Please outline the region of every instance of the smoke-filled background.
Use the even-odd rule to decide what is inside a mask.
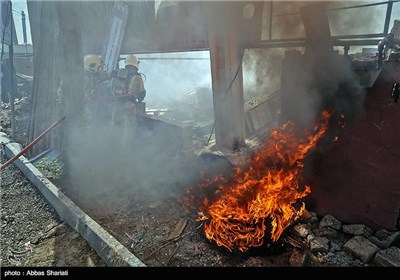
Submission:
[[[157,122],[150,125],[138,123],[132,134],[114,128],[107,122],[98,122],[78,131],[75,136],[76,141],[71,184],[89,197],[104,188],[117,186],[160,197],[196,183],[200,171],[206,167],[202,161],[185,153],[185,144],[181,142],[181,134],[183,130],[173,128],[169,125]],[[281,102],[289,102],[285,112],[290,111],[295,121],[305,124],[311,124],[323,107],[328,107],[340,114],[344,113],[349,120],[359,116],[362,111],[363,91],[348,62],[335,60],[334,53],[315,59],[307,59],[301,56],[304,52],[304,48],[273,48],[269,49],[245,49],[242,64],[244,91],[244,102],[255,96],[274,94],[276,91],[286,95]],[[211,69],[208,51],[154,54],[137,53],[141,60],[139,72],[145,73],[145,86],[147,93],[145,100],[148,109],[167,109],[172,112],[180,110],[178,122],[182,128],[204,120],[198,118],[198,114],[193,114],[194,110],[203,111],[212,122],[212,100]],[[311,2],[286,2],[276,1],[274,5],[274,16],[272,22],[273,33],[269,35],[268,10],[265,5],[262,39],[299,38],[305,37],[305,31],[301,21],[300,9]],[[353,12],[341,14],[336,11],[329,11],[328,16],[332,35],[359,34],[367,30],[371,33],[378,32],[383,24],[384,8],[366,7],[359,21]],[[287,65],[283,63],[288,50],[297,50],[300,55],[300,64],[286,60]],[[282,79],[283,64],[300,74],[291,76],[292,80]],[[327,2],[328,8],[344,4]],[[220,22],[228,20],[221,13]],[[356,1],[350,1],[347,5],[357,5]],[[206,104],[199,102],[202,97],[207,100]],[[394,11],[399,10],[400,5],[394,5]],[[123,68],[123,60],[119,66]],[[291,96],[288,100],[288,90]]]

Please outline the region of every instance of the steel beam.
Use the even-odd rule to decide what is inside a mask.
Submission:
[[[244,116],[244,104],[243,85],[242,62],[243,52],[240,39],[234,22],[230,22],[218,29],[210,30],[209,34],[211,67],[214,109],[215,129],[215,137],[217,146],[221,149],[226,149],[230,151],[237,149],[245,141]],[[218,12],[211,15],[213,20],[219,16]]]

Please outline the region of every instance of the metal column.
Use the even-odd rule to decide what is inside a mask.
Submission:
[[[235,21],[235,17],[231,20],[221,22],[220,27],[209,31],[209,36],[212,80],[214,109],[216,145],[221,149],[234,150],[244,143],[245,138],[244,121],[244,107],[243,86],[242,63],[243,51],[241,47],[241,42]],[[217,8],[211,13],[213,20],[216,20],[222,11]],[[234,5],[230,9],[235,9]]]

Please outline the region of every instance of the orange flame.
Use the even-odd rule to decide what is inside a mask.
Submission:
[[[293,122],[288,122],[279,130],[272,130],[271,137],[251,159],[247,169],[235,168],[231,178],[214,178],[203,183],[199,186],[204,188],[218,181],[218,187],[213,200],[205,198],[201,203],[198,221],[205,221],[204,229],[206,237],[231,251],[236,248],[243,252],[252,247],[257,247],[263,244],[266,231],[269,230],[271,241],[277,241],[287,227],[300,217],[305,208],[304,202],[300,208],[297,201],[311,192],[309,185],[301,186],[303,162],[302,161],[326,131],[331,113],[325,110],[322,114],[323,121],[305,133],[302,138],[298,138]]]

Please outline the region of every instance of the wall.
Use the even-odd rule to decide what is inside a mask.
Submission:
[[[313,175],[312,182],[312,192],[310,196],[309,206],[320,215],[331,214],[348,223],[363,223],[375,228],[385,228],[392,231],[398,228],[400,208],[400,124],[400,104],[390,104],[389,99],[393,83],[399,81],[400,75],[400,62],[385,62],[383,69],[373,86],[367,90],[366,96],[363,106],[364,112],[359,121],[345,128],[339,137],[339,141],[317,158],[314,166],[318,168]]]

